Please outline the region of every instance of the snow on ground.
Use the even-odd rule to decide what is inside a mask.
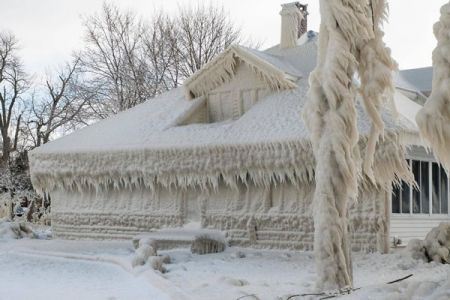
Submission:
[[[313,254],[309,252],[246,249],[230,247],[220,254],[195,255],[186,249],[159,251],[159,254],[170,254],[172,262],[166,266],[167,272],[163,274],[154,271],[148,266],[131,269],[131,261],[134,250],[130,241],[75,241],[23,239],[19,240],[0,240],[0,300],[17,299],[149,299],[159,300],[172,299],[209,299],[229,299],[233,300],[246,295],[255,295],[240,299],[285,299],[291,295],[314,292],[315,272]],[[448,279],[450,266],[413,260],[398,251],[390,255],[353,253],[355,287],[362,287],[350,295],[338,299],[450,299],[450,283]],[[410,274],[415,274],[411,278],[391,285],[385,283]],[[296,297],[291,299],[320,299],[320,297]]]
[[[256,297],[246,297],[240,299],[285,299],[292,295],[314,292],[315,272],[313,256],[312,252],[276,251],[267,251],[228,248],[223,254],[213,254],[200,256],[192,255],[185,251],[175,250],[166,252],[173,258],[173,264],[168,266],[168,272],[163,275],[177,286],[191,295],[196,295],[195,299],[234,299],[246,295],[255,295]],[[348,296],[339,298],[344,299],[422,299],[429,294],[446,295],[442,298],[429,298],[433,299],[450,299],[450,285],[447,279],[450,266],[433,263],[429,264],[414,260],[398,252],[387,255],[353,253],[355,287],[363,287]],[[384,284],[413,273],[413,278],[391,285]],[[296,297],[291,299],[305,299],[305,297]],[[311,299],[320,299],[319,296]],[[440,286],[444,287],[437,291]]]

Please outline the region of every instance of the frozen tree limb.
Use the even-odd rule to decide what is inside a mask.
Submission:
[[[372,122],[371,130],[368,139],[363,167],[364,172],[374,183],[373,167],[375,148],[380,136],[383,136],[384,128],[384,123],[381,117],[381,110],[385,100],[389,101],[394,112],[396,112],[393,100],[394,89],[393,78],[393,73],[397,68],[396,62],[392,59],[390,49],[386,47],[382,39],[384,35],[382,28],[382,23],[387,17],[387,6],[385,0],[370,0],[370,13],[372,17],[373,38],[366,43],[363,43],[359,52],[359,64],[358,71],[361,82],[361,92],[365,108]]]
[[[423,107],[416,116],[416,120],[422,137],[429,141],[437,158],[444,165],[447,170],[450,169],[450,91],[450,31],[450,2],[440,8],[441,15],[440,20],[434,26],[434,33],[438,42],[437,46],[433,52],[433,76],[432,91],[430,96]]]
[[[305,110],[304,118],[310,132],[315,157],[317,162],[315,175],[316,189],[314,196],[314,246],[318,274],[317,287],[323,289],[351,288],[353,283],[348,230],[348,201],[356,198],[358,187],[358,179],[361,175],[359,164],[357,120],[355,104],[356,98],[356,88],[354,84],[354,74],[358,71],[361,78],[361,90],[366,108],[373,124],[366,150],[367,157],[364,166],[366,175],[373,178],[372,172],[373,156],[376,144],[384,128],[380,115],[382,100],[380,95],[393,90],[391,71],[396,67],[383,43],[380,24],[385,14],[385,0],[374,0],[370,4],[364,0],[321,0],[320,5],[322,22],[320,29],[318,63],[310,78],[310,97]]]

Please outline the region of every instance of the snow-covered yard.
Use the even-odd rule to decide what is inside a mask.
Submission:
[[[148,265],[132,269],[131,262],[134,250],[131,242],[42,240],[32,239],[8,240],[0,240],[0,299],[158,299],[239,299],[286,299],[291,295],[314,292],[315,272],[312,252],[279,251],[236,248],[231,247],[221,254],[194,255],[187,249],[159,251],[159,254],[169,254],[172,262],[166,265],[167,272],[163,274],[152,270]],[[355,287],[362,287],[350,295],[341,297],[341,299],[425,299],[450,299],[449,265],[419,262],[397,251],[390,255],[354,253],[354,265]],[[410,274],[414,274],[411,278],[388,286],[388,282]],[[324,296],[294,297],[290,299],[320,299]]]

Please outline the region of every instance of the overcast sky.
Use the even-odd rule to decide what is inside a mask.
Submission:
[[[29,72],[38,75],[44,73],[47,68],[60,64],[70,58],[72,51],[82,47],[82,33],[81,16],[91,14],[100,10],[103,0],[0,0],[0,30],[11,30],[20,41],[22,57]],[[386,36],[384,41],[392,48],[394,57],[399,63],[401,69],[420,67],[431,65],[431,52],[436,44],[432,31],[432,27],[439,17],[439,8],[449,0],[431,0],[423,2],[416,0],[390,0],[390,13],[389,22],[385,27]],[[212,0],[223,5],[235,22],[240,25],[245,35],[250,36],[255,40],[263,42],[263,48],[268,47],[278,42],[280,34],[280,4],[292,0]],[[197,3],[198,0],[112,0],[121,8],[134,10],[143,17],[149,17],[155,9],[162,8],[170,12],[176,11],[177,5],[185,5],[191,3]],[[320,23],[318,0],[305,0],[300,2],[309,4],[309,30],[317,30]]]

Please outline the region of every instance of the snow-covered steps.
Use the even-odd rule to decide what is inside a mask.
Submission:
[[[133,244],[135,245],[139,244],[139,240],[144,239],[151,239],[156,241],[158,248],[163,250],[179,248],[190,248],[195,251],[198,245],[193,243],[199,240],[206,241],[214,241],[224,245],[227,244],[225,233],[217,230],[203,229],[173,228],[175,229],[163,229],[152,232],[140,234],[133,238]],[[219,250],[214,252],[220,252]]]

